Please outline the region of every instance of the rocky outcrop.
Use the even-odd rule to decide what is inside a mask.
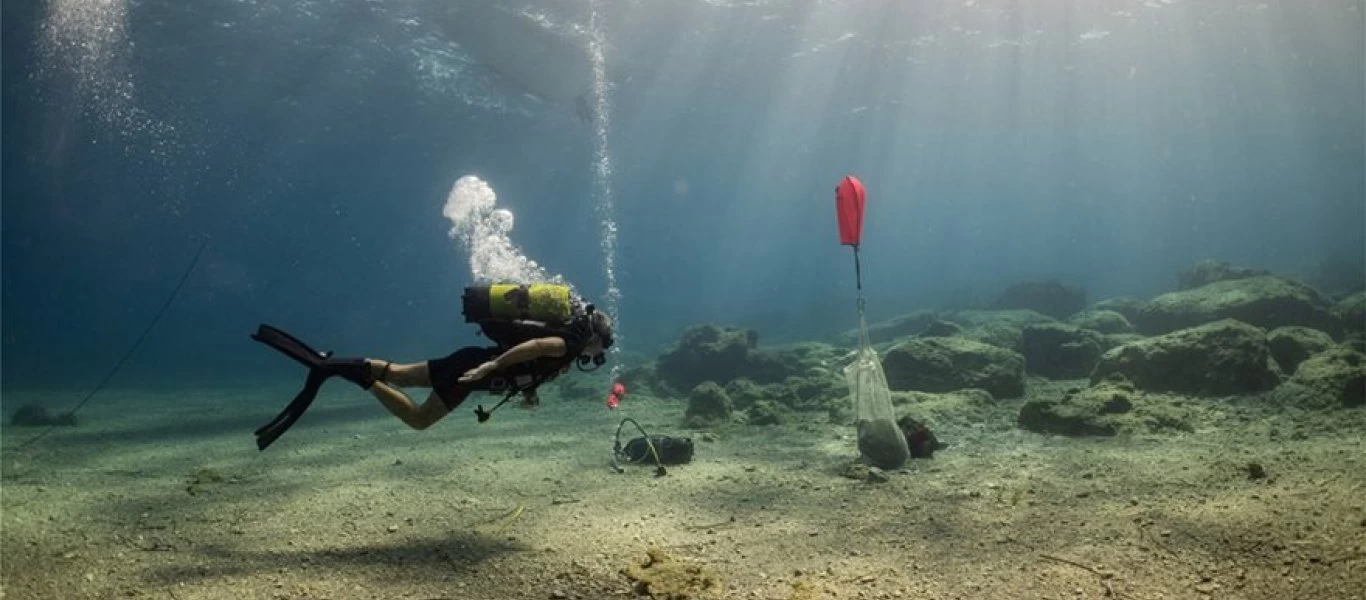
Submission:
[[[922,330],[916,334],[919,337],[949,337],[962,336],[965,330],[956,323],[944,320],[935,320],[929,324]]]
[[[762,402],[769,402],[787,409],[799,411],[823,411],[835,406],[848,404],[849,391],[842,377],[829,373],[814,372],[807,377],[790,377],[779,383],[760,384],[746,378],[732,380],[724,386],[724,390],[731,399],[736,409],[744,410]]]
[[[1346,331],[1358,333],[1366,332],[1366,292],[1358,292],[1347,296],[1335,304],[1332,309],[1332,314],[1339,319]]]
[[[993,308],[1002,309],[1029,309],[1059,319],[1081,310],[1086,304],[1086,294],[1082,288],[1065,285],[1056,280],[1022,282],[1013,284],[1006,288],[993,304]]]
[[[963,331],[959,336],[968,339],[1014,351],[1019,349],[1022,336],[1022,329],[1033,324],[1057,322],[1052,318],[1032,310],[1018,310],[964,310],[951,313],[946,317],[963,327]]]
[[[1021,407],[1017,423],[1020,428],[1038,433],[1071,436],[1112,436],[1120,434],[1165,432],[1170,431],[1193,431],[1191,411],[1178,405],[1177,401],[1165,397],[1143,394],[1124,382],[1108,381],[1090,388],[1072,388],[1062,398],[1032,399]]]
[[[750,365],[750,352],[757,344],[758,334],[752,330],[706,325],[688,329],[676,345],[657,359],[656,373],[660,379],[678,391],[691,390],[705,381],[726,382],[744,375]]]
[[[1223,319],[1235,319],[1267,330],[1287,326],[1303,326],[1321,330],[1338,339],[1340,326],[1338,319],[1331,314],[1325,301],[1313,288],[1294,280],[1275,276],[1258,276],[1213,283],[1194,289],[1161,295],[1145,305],[1133,322],[1138,331],[1148,335],[1158,335]]]
[[[1271,274],[1266,270],[1241,267],[1237,267],[1227,262],[1210,259],[1207,259],[1178,274],[1178,290],[1184,290],[1193,289],[1216,282],[1243,279]]]
[[[792,377],[810,377],[819,372],[829,372],[842,353],[836,347],[820,343],[804,343],[762,348],[757,347],[758,335],[754,330],[705,325],[688,329],[674,347],[658,358],[654,370],[658,380],[666,384],[676,393],[681,393],[694,387],[704,381],[712,381],[722,385],[734,380],[744,378],[762,384],[783,382]]]
[[[1132,323],[1145,305],[1145,301],[1136,298],[1125,296],[1107,299],[1097,302],[1092,308],[1092,310],[1101,311],[1112,311],[1120,314],[1124,316],[1126,320]]]
[[[1129,334],[1135,331],[1129,320],[1121,313],[1111,310],[1090,309],[1073,315],[1067,319],[1067,323],[1084,329],[1088,329],[1103,334]]]
[[[707,427],[728,422],[731,418],[733,411],[733,404],[730,398],[720,386],[713,382],[707,381],[693,388],[689,396],[685,416],[687,423],[690,427]]]
[[[1349,295],[1358,292],[1366,291],[1366,257],[1357,252],[1345,255],[1338,255],[1325,258],[1319,264],[1315,274],[1307,280],[1317,289],[1326,294],[1337,296]]]
[[[781,424],[786,420],[788,409],[771,400],[761,399],[750,406],[746,411],[747,424],[757,426],[765,426]]]
[[[1054,379],[1075,379],[1088,377],[1105,348],[1105,339],[1094,331],[1064,324],[1051,323],[1031,325],[1023,328],[1020,348],[1025,360],[1026,370],[1031,373]]]
[[[1319,330],[1302,327],[1282,327],[1271,331],[1267,336],[1269,350],[1284,373],[1293,374],[1301,362],[1313,355],[1328,349],[1335,345],[1332,339],[1325,333]]]
[[[879,322],[868,324],[868,331],[870,342],[874,344],[886,343],[901,338],[914,336],[920,333],[933,323],[941,318],[940,314],[936,311],[920,310]],[[845,346],[856,346],[859,340],[858,330],[850,330],[839,337],[839,342]]]
[[[1339,346],[1314,355],[1301,363],[1287,386],[1299,386],[1308,392],[1300,397],[1295,403],[1302,406],[1313,408],[1340,407],[1358,407],[1366,405],[1366,355],[1351,349]]]
[[[1024,394],[1024,359],[1018,353],[995,346],[960,338],[946,338],[932,337],[909,340],[889,350],[883,358],[883,367],[890,389],[900,391],[948,392],[968,388],[982,388],[997,398],[1016,398]]]
[[[1271,359],[1265,333],[1259,329],[1235,320],[1222,320],[1216,322],[1126,344],[1107,351],[1100,359],[1090,377],[1093,385],[1113,374],[1121,375],[1141,390],[1211,396],[1230,395],[1268,390],[1278,384],[1278,377],[1271,367]]]

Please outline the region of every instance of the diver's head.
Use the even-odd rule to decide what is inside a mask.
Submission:
[[[579,359],[580,365],[586,365],[590,361],[596,365],[600,366],[606,362],[605,352],[612,347],[614,340],[613,322],[607,314],[597,310],[590,304],[587,308],[587,318],[591,334],[580,355]]]

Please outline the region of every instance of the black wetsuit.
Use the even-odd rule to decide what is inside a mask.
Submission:
[[[427,361],[429,376],[433,389],[449,410],[453,410],[461,404],[472,391],[526,391],[554,378],[573,363],[587,344],[592,334],[591,327],[586,323],[574,323],[563,329],[554,329],[510,323],[499,322],[480,325],[485,334],[500,344],[496,347],[467,347],[459,349],[447,356]],[[481,380],[462,384],[458,380],[466,372],[496,358],[504,352],[522,342],[540,337],[560,337],[565,342],[566,350],[565,356],[540,358],[503,369]]]

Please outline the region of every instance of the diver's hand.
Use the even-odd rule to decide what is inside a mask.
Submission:
[[[459,383],[467,383],[483,379],[496,371],[498,367],[496,363],[492,361],[487,361],[476,367],[465,372],[458,380]]]

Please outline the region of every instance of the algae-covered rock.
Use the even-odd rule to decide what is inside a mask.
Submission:
[[[805,377],[822,372],[829,374],[843,352],[837,348],[828,344],[809,342],[762,348],[757,347],[758,335],[752,330],[709,326],[690,328],[675,346],[659,358],[655,369],[659,378],[676,390],[687,390],[704,381],[713,381],[723,385],[740,378],[748,379],[758,384],[781,383],[792,377]]]
[[[902,343],[888,351],[883,359],[883,367],[890,389],[902,391],[948,392],[968,388],[982,388],[998,398],[1015,398],[1024,394],[1024,359],[1018,353],[998,347],[960,338],[917,338]]]
[[[1267,390],[1279,383],[1269,364],[1270,356],[1265,334],[1258,328],[1233,320],[1222,320],[1216,322],[1134,342],[1111,349],[1101,357],[1091,375],[1093,385],[1113,374],[1121,374],[1140,389],[1147,391],[1167,391],[1197,395],[1229,395]]]
[[[762,399],[753,403],[746,412],[748,424],[758,426],[778,425],[786,420],[787,410],[782,406],[770,400]]]
[[[945,393],[934,393],[914,391],[900,392],[892,392],[892,399],[898,418],[909,417],[925,421],[930,428],[942,428],[949,426],[956,428],[965,428],[979,425],[986,420],[996,401],[988,391],[980,389],[962,389]]]
[[[973,309],[969,310],[959,310],[944,314],[944,318],[958,324],[968,330],[988,324],[1000,324],[1009,326],[1016,329],[1020,329],[1031,324],[1055,322],[1054,318],[1034,310],[1024,309],[1014,309],[982,310]]]
[[[760,401],[773,398],[773,393],[768,386],[763,386],[747,378],[739,378],[728,382],[724,387],[724,391],[731,400],[735,409],[744,410]]]
[[[1067,323],[1084,329],[1092,330],[1102,334],[1126,334],[1135,332],[1133,326],[1123,314],[1112,310],[1101,310],[1091,309],[1075,314],[1068,318]]]
[[[961,337],[974,341],[1004,349],[1014,351],[1019,348],[1022,336],[1022,326],[998,322],[993,322],[973,327],[965,331]]]
[[[1282,327],[1271,331],[1267,336],[1269,349],[1272,355],[1285,373],[1294,373],[1301,362],[1311,356],[1334,346],[1333,340],[1325,332],[1304,327]]]
[[[709,600],[723,597],[724,587],[719,575],[706,566],[677,560],[668,555],[661,549],[652,547],[647,550],[647,558],[641,564],[630,564],[622,573],[633,582],[636,594],[658,600]]]
[[[1010,285],[1002,292],[993,305],[996,309],[1028,309],[1059,319],[1081,310],[1086,304],[1086,294],[1082,288],[1065,285],[1055,280],[1022,282]]]
[[[1303,361],[1290,381],[1313,391],[1318,398],[1304,403],[1310,406],[1331,407],[1331,406],[1358,407],[1366,403],[1366,355],[1349,348],[1338,346],[1317,354]]]
[[[1104,346],[1107,350],[1119,346],[1143,340],[1146,337],[1136,334],[1112,334],[1103,336],[1104,340]]]
[[[948,337],[961,336],[965,330],[961,326],[953,322],[944,320],[935,320],[928,325],[922,330],[916,334],[919,337]]]
[[[1327,294],[1340,296],[1366,290],[1366,257],[1359,251],[1328,256],[1321,259],[1314,274],[1308,281],[1319,290]]]
[[[1339,319],[1346,331],[1360,333],[1366,331],[1366,291],[1350,294],[1335,304],[1332,309],[1333,314]]]
[[[925,310],[919,310],[884,321],[868,324],[868,334],[871,343],[878,344],[904,337],[911,337],[921,332],[941,317],[937,311]],[[854,329],[846,332],[840,336],[839,341],[844,345],[848,346],[857,345],[859,338],[858,330]]]
[[[757,333],[752,330],[706,325],[688,329],[673,348],[659,357],[656,368],[658,377],[678,390],[688,390],[705,381],[727,382],[742,375],[749,364],[749,353],[757,344]]]
[[[1025,367],[1028,372],[1054,379],[1074,379],[1087,377],[1105,349],[1103,337],[1094,331],[1060,323],[1029,325],[1022,330],[1021,351],[1025,359]]]
[[[1023,328],[1033,324],[1056,322],[1053,318],[1032,310],[1017,309],[1015,310],[967,310],[951,312],[948,317],[963,327],[963,332],[958,336],[1013,351],[1019,348]]]
[[[823,410],[832,404],[846,404],[849,396],[849,388],[843,378],[836,377],[832,374],[818,374],[806,377],[789,377],[783,384],[783,393],[774,397],[794,410],[803,411],[816,411]]]
[[[1362,353],[1366,353],[1366,333],[1360,332],[1353,332],[1345,336],[1342,345],[1343,346]]]
[[[843,380],[829,371],[813,371],[811,375],[804,377],[790,377],[779,383],[758,384],[746,378],[735,379],[725,385],[724,391],[732,399],[734,408],[744,410],[761,401],[770,401],[782,408],[800,411],[819,411],[828,409],[832,405],[848,404],[848,389]]]
[[[714,382],[708,381],[698,385],[690,392],[685,416],[689,425],[693,427],[705,427],[728,422],[732,416],[733,408],[732,401],[721,387]]]
[[[1092,306],[1092,311],[1110,311],[1115,312],[1123,316],[1131,324],[1147,303],[1140,299],[1127,296],[1121,296],[1103,300],[1098,302]]]
[[[1298,281],[1278,276],[1256,276],[1247,278],[1215,282],[1198,288],[1161,295],[1145,305],[1133,322],[1140,332],[1150,335],[1158,335],[1223,319],[1234,319],[1266,329],[1288,326],[1302,326],[1322,330],[1337,339],[1341,325],[1330,312],[1324,299],[1312,288]]]
[[[777,346],[757,348],[750,353],[750,365],[743,375],[761,383],[785,383],[793,378],[804,379],[831,379],[842,380],[839,365],[847,351],[828,344],[815,342],[802,342]]]
[[[1271,274],[1268,270],[1257,269],[1234,266],[1228,262],[1210,259],[1206,259],[1189,268],[1178,275],[1178,290],[1184,290],[1193,289],[1216,282],[1243,279]]]
[[[1022,405],[1017,423],[1023,429],[1039,433],[1072,436],[1111,436],[1119,434],[1150,433],[1169,431],[1193,431],[1190,410],[1178,406],[1170,399],[1142,394],[1123,382],[1108,381],[1090,388],[1069,390],[1061,399],[1033,399]]]
[[[631,394],[641,394],[654,396],[663,395],[664,390],[658,388],[659,379],[653,362],[643,362],[623,369],[617,379],[624,384]],[[562,377],[561,380],[572,379]]]

